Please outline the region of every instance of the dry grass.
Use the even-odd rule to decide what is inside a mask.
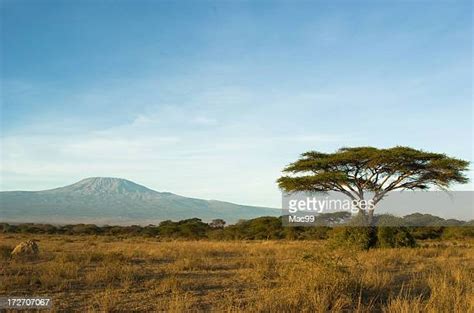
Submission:
[[[39,260],[27,262],[12,261],[6,257],[8,250],[21,241],[32,237],[24,235],[0,235],[0,295],[48,295],[54,297],[54,310],[97,312],[111,311],[222,312],[339,312],[343,311],[370,312],[474,312],[473,288],[474,250],[470,241],[460,244],[444,243],[413,249],[383,249],[366,252],[344,250],[332,251],[322,242],[265,241],[261,242],[220,242],[194,241],[160,242],[144,238],[115,239],[110,237],[36,236],[41,252]]]

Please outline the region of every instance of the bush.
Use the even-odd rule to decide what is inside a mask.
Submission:
[[[0,232],[3,233],[16,233],[18,231],[18,227],[16,225],[12,225],[5,223],[0,223]]]
[[[394,248],[397,247],[412,247],[416,246],[416,242],[414,238],[406,227],[377,227],[377,246],[380,247]]]
[[[444,227],[425,226],[427,227],[410,227],[410,232],[415,239],[425,240],[426,239],[438,239],[442,236],[444,231]]]
[[[360,250],[367,250],[376,247],[415,247],[417,242],[406,227],[381,227],[345,226],[343,227],[338,227],[333,229],[330,236],[330,242],[332,246],[345,247],[351,247]]]
[[[330,233],[332,230],[332,228],[327,226],[318,226],[314,227],[304,227],[304,230],[300,233],[296,239],[313,240],[323,240],[328,238]]]
[[[445,239],[457,239],[474,238],[474,227],[470,226],[463,226],[459,227],[446,227],[443,232],[442,234],[442,238]]]
[[[102,230],[101,228],[93,224],[76,224],[78,225],[73,225],[69,230],[70,235],[71,234],[86,235],[91,235],[100,234]]]
[[[281,218],[273,217],[260,217],[250,220],[246,220],[240,221],[236,224],[225,228],[226,237],[230,239],[260,240],[267,240],[280,239],[284,238],[285,233],[282,224]]]
[[[158,233],[159,236],[163,238],[172,238],[195,239],[200,239],[207,238],[207,234],[211,229],[209,225],[205,223],[200,219],[196,218],[182,220],[178,222],[174,222],[169,220],[161,222],[154,232]]]
[[[367,227],[359,226],[355,227],[347,226],[342,227],[337,227],[332,230],[330,237],[330,244],[334,246],[343,247],[351,247],[360,250],[367,250],[370,248],[375,247],[377,241],[376,236],[375,227]]]

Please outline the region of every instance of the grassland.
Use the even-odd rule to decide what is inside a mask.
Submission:
[[[323,312],[331,311],[380,312],[473,312],[474,250],[474,241],[453,242],[423,242],[419,248],[393,249],[376,249],[368,251],[357,251],[332,249],[323,241],[241,241],[223,242],[201,241],[178,241],[162,242],[149,238],[118,238],[106,236],[85,236],[2,234],[0,238],[0,295],[42,295],[54,297],[54,311],[111,312],[115,311],[220,312]],[[25,262],[9,259],[7,253],[20,241],[35,238],[41,250],[39,260]]]

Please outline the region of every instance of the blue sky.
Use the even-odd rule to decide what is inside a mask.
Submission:
[[[1,89],[1,190],[37,190],[65,185],[90,176],[124,177],[158,190],[196,197],[267,206],[280,206],[280,194],[275,182],[284,166],[308,150],[333,151],[342,146],[370,145],[380,147],[405,145],[473,160],[472,59],[472,1],[311,1],[6,1],[1,1]]]

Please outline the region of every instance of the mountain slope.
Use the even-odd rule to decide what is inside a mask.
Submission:
[[[74,184],[63,187],[41,191],[16,191],[0,192],[0,220],[7,222],[43,222],[54,223],[141,224],[157,223],[166,219],[176,220],[197,217],[206,221],[216,218],[222,218],[231,223],[241,219],[246,219],[266,215],[278,216],[281,211],[274,209],[239,205],[231,203],[212,200],[211,201],[185,197],[167,192],[158,192],[146,187],[124,179],[104,177],[94,177],[82,180]]]

